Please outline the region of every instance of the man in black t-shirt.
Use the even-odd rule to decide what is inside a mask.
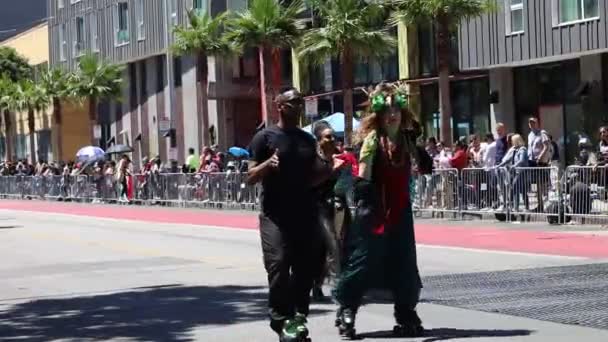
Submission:
[[[313,187],[320,173],[318,168],[316,142],[312,136],[297,127],[304,103],[302,96],[296,89],[290,89],[280,94],[275,101],[279,109],[280,118],[278,124],[259,131],[254,137],[250,145],[251,158],[248,175],[249,184],[262,182],[260,229],[265,267],[268,274],[269,290],[269,306],[272,329],[280,335],[282,341],[306,337],[308,333],[305,323],[309,312],[310,294],[316,269],[321,263],[321,237],[317,217]]]

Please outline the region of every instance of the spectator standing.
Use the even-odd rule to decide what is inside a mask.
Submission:
[[[188,173],[193,173],[198,171],[200,166],[200,160],[199,156],[195,154],[195,152],[194,148],[189,148],[188,152],[189,154],[186,160],[186,165]]]
[[[129,165],[130,161],[127,156],[123,156],[120,161],[118,165],[118,170],[116,173],[116,179],[119,185],[119,201],[124,202],[129,202],[128,195],[128,177],[130,177]]]
[[[513,135],[511,140],[513,145],[512,149],[514,150],[512,167],[515,169],[514,174],[515,176],[512,185],[512,197],[514,201],[514,207],[516,211],[519,211],[519,207],[520,195],[524,199],[526,210],[529,210],[528,186],[526,177],[525,176],[525,172],[517,168],[523,168],[529,166],[529,156],[523,138],[518,134]]]
[[[540,128],[539,122],[537,118],[531,117],[529,121],[530,132],[528,138],[528,149],[530,165],[532,167],[544,167],[548,166],[553,154],[551,140],[548,133]]]
[[[466,152],[467,148],[465,140],[460,140],[455,143],[454,157],[449,158],[449,162],[451,167],[459,170],[460,171],[467,167],[468,163],[468,157]]]
[[[483,167],[487,169],[491,168],[496,165],[496,148],[497,144],[495,140],[494,141],[494,136],[490,133],[488,133],[485,138],[485,142],[486,146],[483,152]]]
[[[529,124],[530,132],[528,138],[529,167],[545,168],[549,166],[553,152],[551,141],[548,134],[544,129],[543,131],[537,118],[531,117],[529,120]],[[550,179],[550,170],[531,170],[530,182],[537,185],[536,191],[538,196],[538,204],[537,211],[544,212],[544,197],[548,194]]]
[[[604,126],[603,126],[599,128],[600,140],[598,147],[598,164],[600,165],[604,165],[608,164],[608,127]]]
[[[440,151],[439,151],[437,142],[435,137],[428,137],[425,149],[427,153],[433,160],[438,156]]]
[[[559,145],[558,145],[556,141],[554,141],[553,136],[550,134],[548,135],[551,143],[552,149],[552,155],[551,162],[552,166],[558,166],[560,161]]]
[[[496,144],[495,161],[495,165],[501,164],[509,148],[508,143],[506,128],[503,123],[498,123],[496,129],[497,135]]]
[[[487,133],[485,139],[485,146],[482,153],[482,165],[485,170],[485,180],[487,181],[486,206],[490,206],[495,209],[498,208],[497,200],[498,198],[498,178],[496,172],[499,172],[494,169],[496,162],[496,142],[492,133]]]
[[[470,143],[468,151],[468,157],[470,161],[470,166],[474,168],[479,168],[483,166],[483,151],[479,137],[476,135],[470,135]]]

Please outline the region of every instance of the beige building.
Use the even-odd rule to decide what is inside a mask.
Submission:
[[[77,151],[80,147],[88,144],[88,123],[87,116],[82,106],[68,103],[63,103],[62,108],[62,126],[56,126],[54,120],[51,107],[45,112],[35,114],[35,135],[36,153],[35,160],[54,161],[62,160],[66,161],[74,158]],[[20,55],[24,56],[37,72],[48,69],[49,58],[49,36],[47,23],[43,23],[1,42],[0,46],[13,47]],[[12,158],[34,160],[30,154],[30,135],[27,117],[27,113],[15,113],[12,136],[14,136]],[[2,135],[6,137],[5,127],[2,125]],[[57,149],[59,138],[61,137],[61,149]],[[62,155],[58,155],[60,150]]]

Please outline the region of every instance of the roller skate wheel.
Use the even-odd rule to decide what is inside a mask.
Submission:
[[[424,335],[424,328],[421,326],[400,326],[398,325],[393,327],[393,334],[398,337],[420,337]]]
[[[357,335],[355,329],[341,329],[340,332],[340,334],[344,339],[349,340],[355,340]]]

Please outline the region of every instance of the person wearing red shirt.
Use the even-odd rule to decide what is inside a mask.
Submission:
[[[351,147],[347,147],[343,150],[345,151],[335,157],[339,159],[345,161],[346,167],[350,166],[353,177],[358,177],[359,168],[357,159]]]
[[[450,159],[450,165],[454,168],[458,169],[460,171],[468,166],[468,157],[466,152],[467,146],[465,145],[467,144],[462,141],[457,141],[459,142],[456,142],[455,152],[454,156]]]

